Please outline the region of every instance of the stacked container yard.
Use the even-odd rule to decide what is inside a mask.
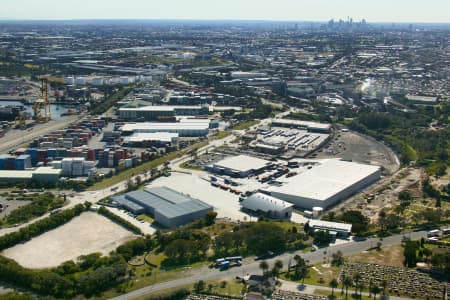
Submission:
[[[72,176],[82,176],[83,174],[83,168],[84,158],[75,157],[72,161]]]
[[[37,161],[37,149],[33,148],[31,148],[26,150],[26,154],[29,154],[31,158],[31,162],[33,166],[36,165]]]
[[[47,149],[38,149],[37,152],[37,162],[39,162],[46,163],[47,161]]]
[[[72,159],[70,158],[64,158],[61,163],[62,173],[65,176],[72,176]]]
[[[24,154],[22,155],[21,155],[16,158],[15,159],[15,170],[24,170],[28,169],[32,167],[31,163],[31,159],[30,155]]]

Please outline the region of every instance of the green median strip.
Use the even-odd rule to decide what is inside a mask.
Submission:
[[[135,175],[143,173],[159,166],[178,157],[181,157],[189,151],[196,149],[202,148],[208,144],[205,140],[192,145],[184,149],[172,152],[167,154],[163,156],[147,162],[133,168],[127,169],[109,178],[105,178],[105,179],[92,185],[88,190],[98,190],[106,188],[128,179]]]

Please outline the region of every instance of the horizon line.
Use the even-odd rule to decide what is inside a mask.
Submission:
[[[229,19],[225,18],[223,19],[213,19],[191,18],[104,18],[100,17],[92,18],[65,18],[61,19],[41,18],[10,18],[0,17],[0,22],[8,21],[15,22],[19,21],[36,22],[42,22],[47,21],[51,22],[76,21],[182,21],[221,22],[231,21],[234,22],[275,22],[286,23],[299,22],[304,23],[308,22],[319,23],[326,23],[332,20],[337,21],[342,20],[347,23],[347,21],[341,18],[333,18],[325,20],[321,19],[311,20],[271,19]],[[446,22],[440,21],[375,21],[368,21],[366,18],[366,23],[371,24],[383,23],[384,24],[388,23],[393,24],[442,24],[440,25],[449,24],[450,26],[450,21]],[[363,19],[353,20],[354,23],[360,23],[364,18]]]

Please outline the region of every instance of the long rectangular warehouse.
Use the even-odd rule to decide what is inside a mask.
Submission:
[[[180,120],[180,122],[172,123],[147,122],[139,123],[127,123],[122,126],[121,130],[124,135],[130,135],[134,133],[152,133],[159,132],[174,133],[178,133],[180,137],[191,137],[204,136],[208,135],[210,122],[208,119],[199,119],[197,120]]]
[[[359,191],[373,183],[379,179],[381,174],[381,170],[379,166],[368,165],[334,159],[325,160],[300,174],[289,178],[288,181],[280,186],[270,187],[265,190],[273,196],[292,203],[298,207],[306,209],[311,209],[315,207],[327,208],[334,205]]]
[[[119,117],[123,119],[130,120],[134,120],[142,117],[146,121],[154,121],[158,120],[162,118],[166,118],[178,116],[186,116],[205,115],[209,115],[209,109],[210,108],[198,105],[186,106],[185,105],[173,106],[164,105],[158,106],[146,106],[134,108],[119,108]]]
[[[214,210],[211,206],[201,201],[182,194],[166,187],[154,187],[149,189],[134,191],[123,195],[110,197],[111,199],[120,205],[136,214],[145,212],[153,216],[156,222],[169,228],[183,225],[197,219],[202,219],[206,216],[207,212]]]

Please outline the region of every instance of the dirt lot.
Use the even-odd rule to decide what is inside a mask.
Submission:
[[[332,210],[337,212],[343,210],[359,210],[373,221],[377,221],[379,211],[384,208],[388,209],[398,205],[400,202],[398,198],[399,193],[403,191],[409,191],[414,198],[421,196],[421,181],[423,174],[423,170],[412,168],[405,168],[400,170],[392,176],[382,178],[382,179],[362,192],[339,204],[332,209]]]
[[[383,167],[390,175],[399,169],[399,163],[398,159],[393,151],[385,145],[371,138],[352,132],[344,132],[340,131],[335,134],[335,138],[330,141],[323,149],[322,152],[317,152],[317,158],[328,158],[332,157],[345,158],[351,158],[353,161],[363,163],[383,166]]]
[[[2,255],[15,260],[24,267],[33,268],[42,268],[55,267],[68,260],[74,260],[81,255],[84,255],[96,252],[107,254],[125,242],[133,238],[134,235],[108,219],[95,213],[87,212],[75,218],[68,223],[56,229],[45,233],[27,242],[5,250]]]
[[[374,250],[370,251],[366,251],[360,254],[353,256],[348,257],[347,260],[351,262],[358,262],[375,264],[402,267],[404,258],[403,253],[403,247],[400,245],[396,245],[394,246],[390,246],[382,247],[381,251]]]

